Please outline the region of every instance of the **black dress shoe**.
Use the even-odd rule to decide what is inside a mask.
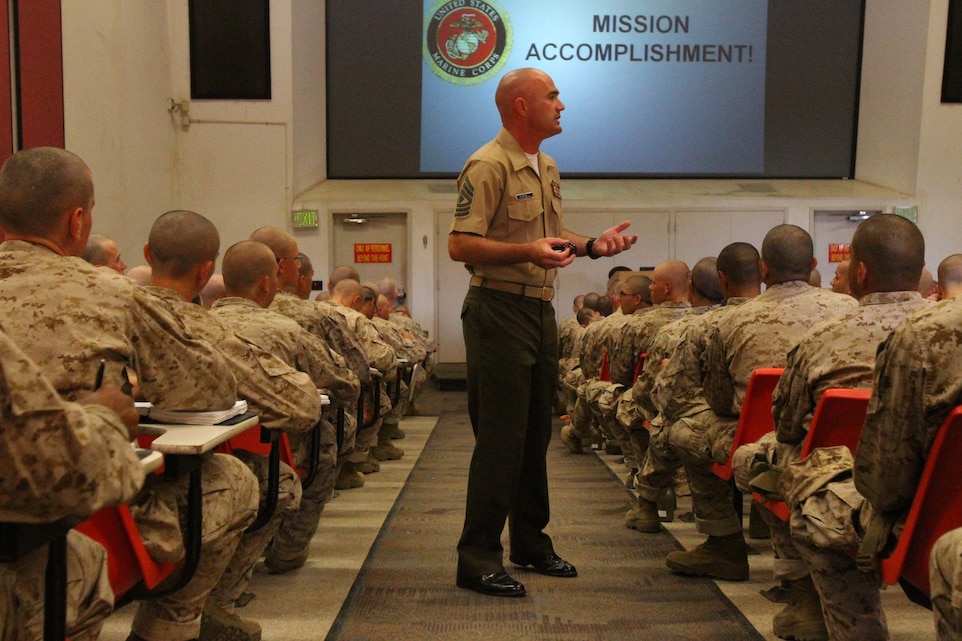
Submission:
[[[487,595],[509,597],[520,597],[526,594],[524,585],[503,572],[471,577],[457,577],[456,583],[458,587],[472,590]]]
[[[539,560],[529,560],[525,561],[512,559],[510,560],[515,564],[523,567],[530,566],[536,571],[544,575],[556,577],[576,577],[578,573],[574,566],[557,555],[553,553]]]

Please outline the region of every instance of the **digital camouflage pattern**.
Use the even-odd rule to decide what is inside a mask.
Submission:
[[[932,609],[935,621],[937,641],[962,641],[962,527],[948,532],[938,539],[932,549],[930,557],[930,580]]]
[[[658,331],[665,325],[682,317],[691,311],[691,304],[687,302],[673,302],[669,301],[657,304],[649,308],[642,308],[627,316],[616,337],[610,353],[611,376],[613,382],[623,384],[627,389],[632,386],[634,373],[639,356],[651,347]]]

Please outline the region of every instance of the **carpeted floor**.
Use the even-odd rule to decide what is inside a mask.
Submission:
[[[579,568],[580,577],[572,579],[551,578],[509,566],[509,571],[526,585],[529,595],[518,600],[488,597],[454,587],[455,547],[462,521],[466,476],[473,440],[462,396],[447,406],[368,557],[361,572],[327,637],[328,641],[485,640],[617,641],[621,639],[661,641],[700,639],[751,641],[763,639],[711,580],[693,580],[673,575],[664,565],[664,555],[680,546],[670,534],[641,537],[621,524],[630,499],[623,485],[596,456],[567,457],[554,440],[548,451],[553,515],[550,529],[557,551]]]

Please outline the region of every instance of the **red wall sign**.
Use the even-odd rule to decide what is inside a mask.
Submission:
[[[829,263],[840,263],[849,258],[850,256],[850,243],[830,243],[828,250]]]
[[[392,243],[356,243],[354,246],[354,263],[392,263]]]

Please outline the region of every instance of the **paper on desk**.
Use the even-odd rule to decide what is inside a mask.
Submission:
[[[149,417],[154,420],[163,423],[194,425],[214,425],[244,413],[248,411],[248,403],[244,400],[238,400],[233,407],[224,410],[198,411],[166,410],[154,407],[147,403],[137,403],[137,408],[141,415]]]

